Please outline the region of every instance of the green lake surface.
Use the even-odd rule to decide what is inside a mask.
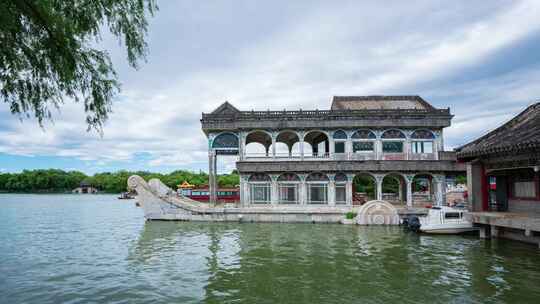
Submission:
[[[0,303],[348,303],[540,303],[540,251],[537,246],[502,240],[485,241],[475,237],[418,235],[404,232],[398,227],[368,227],[316,224],[199,223],[181,222],[145,222],[141,208],[135,208],[133,200],[118,200],[113,195],[26,195],[0,194]]]

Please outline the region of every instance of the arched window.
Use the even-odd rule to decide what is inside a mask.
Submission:
[[[416,130],[411,134],[411,138],[414,139],[434,139],[435,137],[433,133],[431,131],[427,130]]]
[[[353,139],[376,139],[376,135],[371,131],[366,129],[362,129],[353,133],[352,138]]]
[[[238,149],[239,144],[238,139],[238,138],[235,134],[231,133],[222,133],[215,138],[212,143],[212,148],[217,149]]]
[[[317,172],[309,174],[306,180],[308,182],[328,182],[329,180],[326,174],[325,174]]]
[[[341,139],[345,140],[347,139],[347,135],[344,131],[340,130],[338,130],[334,132],[333,137],[335,139]]]
[[[346,204],[346,188],[347,176],[343,173],[337,173],[334,178],[335,184],[335,203],[338,205],[342,205]]]
[[[320,173],[312,173],[308,176],[306,180],[308,185],[308,204],[327,204],[328,200],[328,178],[325,174]]]
[[[412,140],[411,143],[411,150],[413,154],[417,154],[434,153],[434,143],[433,141],[435,137],[431,131],[427,130],[415,130],[411,135]]]
[[[342,173],[337,173],[334,178],[334,179],[336,183],[347,182],[347,178],[346,174]]]
[[[271,179],[269,175],[262,173],[255,173],[250,176],[248,181],[251,182],[271,182]]]
[[[386,139],[404,139],[406,138],[405,134],[401,131],[400,130],[392,129],[393,130],[388,130],[383,133],[381,137],[381,138]]]
[[[340,130],[336,130],[333,135],[334,143],[334,153],[345,153],[345,146],[347,138],[347,135],[344,131]]]
[[[373,153],[375,148],[374,140],[376,139],[376,135],[370,130],[364,129],[355,131],[352,136],[353,144],[353,153]]]
[[[293,173],[282,173],[278,178],[278,182],[300,182],[299,176]]]
[[[257,173],[251,175],[248,181],[250,188],[250,200],[252,204],[269,204],[271,201],[271,178],[266,174],[261,173]]]
[[[292,173],[284,173],[278,177],[278,181],[279,201],[280,204],[298,204],[298,186],[300,179],[296,174]]]
[[[393,130],[388,130],[383,133],[381,137],[383,139],[382,143],[382,147],[383,153],[404,153],[404,141],[406,137],[404,133],[400,130],[392,129]]]

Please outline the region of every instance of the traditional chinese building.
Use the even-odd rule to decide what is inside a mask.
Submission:
[[[469,199],[472,203],[474,221],[485,228],[490,228],[492,235],[540,243],[540,102],[530,106],[507,123],[472,142],[457,149],[457,155],[460,161],[467,162],[467,175],[469,194]],[[485,229],[482,236],[488,236]]]
[[[371,199],[386,200],[398,205],[411,207],[429,204],[443,204],[447,177],[464,171],[464,166],[456,162],[455,153],[444,150],[444,128],[450,126],[452,117],[449,109],[437,109],[419,96],[335,96],[329,110],[265,111],[241,111],[226,101],[211,113],[202,113],[202,128],[208,138],[210,186],[210,201],[216,201],[216,163],[218,155],[238,155],[237,166],[240,176],[240,199],[243,206],[285,205],[314,206],[349,206]]]
[[[90,183],[86,181],[82,181],[78,187],[72,190],[72,193],[83,194],[94,194],[98,193],[98,189],[96,188]]]

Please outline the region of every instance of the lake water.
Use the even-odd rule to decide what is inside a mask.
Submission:
[[[502,240],[486,241],[473,237],[416,235],[404,232],[399,228],[312,224],[264,224],[157,222],[145,223],[141,208],[135,208],[133,200],[117,200],[113,195],[22,195],[0,194],[0,303],[279,303],[514,303],[540,303],[540,250],[535,246]]]

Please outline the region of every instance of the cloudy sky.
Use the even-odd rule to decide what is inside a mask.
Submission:
[[[42,130],[35,121],[11,116],[6,104],[0,104],[0,171],[9,172],[39,168],[59,168],[90,173],[123,169],[169,172],[176,169],[207,170],[206,138],[200,129],[200,112],[210,112],[226,99],[241,109],[328,109],[332,95],[420,95],[437,107],[450,107],[454,117],[452,127],[446,129],[446,150],[457,147],[506,121],[540,97],[540,1],[388,1],[382,6],[380,1],[276,1],[233,1],[210,1],[159,1],[160,10],[152,20],[148,40],[150,51],[147,62],[137,71],[127,66],[125,52],[115,40],[104,39],[102,47],[110,50],[122,84],[122,93],[117,99],[103,135],[85,131],[83,105],[68,102]],[[230,170],[233,163],[229,160],[220,163],[220,171]]]

